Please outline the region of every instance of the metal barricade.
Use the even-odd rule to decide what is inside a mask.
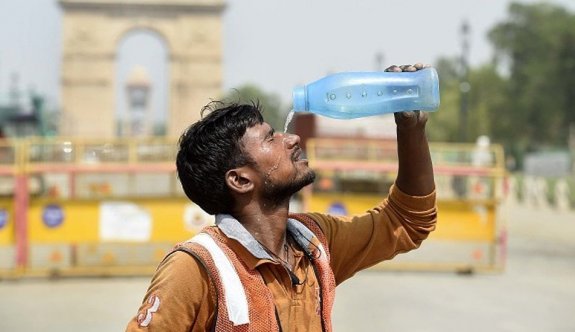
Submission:
[[[0,199],[0,219],[4,213],[7,219],[0,227],[0,256],[5,266],[0,266],[0,274],[6,276],[91,275],[130,275],[151,273],[166,253],[178,242],[186,240],[204,226],[212,222],[212,218],[186,199],[176,179],[175,164],[176,142],[168,139],[114,140],[90,140],[57,138],[47,139],[33,138],[7,144],[6,149],[15,156],[0,166],[0,175],[12,181],[2,181],[0,185],[13,188],[13,194],[6,200]]]
[[[407,254],[397,256],[394,260],[377,265],[380,269],[422,270],[501,271],[505,263],[506,229],[498,213],[503,194],[503,180],[505,172],[502,146],[479,147],[472,144],[440,144],[430,144],[436,182],[436,190],[438,202],[438,226],[421,248]],[[304,209],[314,211],[347,215],[363,213],[372,208],[386,196],[397,175],[397,153],[395,141],[387,141],[368,139],[347,139],[315,138],[307,142],[307,152],[311,167],[316,171],[317,181],[302,194]]]

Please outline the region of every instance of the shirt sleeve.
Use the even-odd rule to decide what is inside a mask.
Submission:
[[[126,331],[144,331],[148,332],[163,331],[185,332],[190,331],[208,331],[214,318],[215,297],[206,271],[202,264],[194,257],[182,251],[176,251],[165,259],[161,264],[153,277],[142,304],[137,314],[128,324]]]
[[[400,191],[398,187],[394,185],[390,190],[389,196],[377,206],[363,214],[349,217],[334,216],[316,213],[309,214],[318,224],[326,236],[331,254],[330,264],[333,270],[337,285],[349,278],[359,271],[374,265],[382,261],[391,259],[396,255],[419,247],[421,243],[435,228],[437,219],[436,198],[435,191],[425,196],[410,196]]]

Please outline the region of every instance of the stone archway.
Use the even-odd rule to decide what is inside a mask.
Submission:
[[[99,137],[110,138],[116,136],[115,109],[115,92],[114,88],[116,56],[119,42],[127,32],[136,29],[146,29],[154,31],[166,41],[168,50],[169,86],[169,103],[167,121],[167,136],[177,137],[190,124],[199,119],[201,107],[220,94],[222,81],[221,15],[225,6],[223,0],[126,0],[122,1],[102,0],[60,0],[59,4],[63,10],[63,29],[61,78],[63,115],[60,133],[65,136]]]

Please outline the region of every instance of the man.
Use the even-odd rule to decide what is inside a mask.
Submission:
[[[159,266],[137,316],[127,325],[130,331],[331,331],[331,313],[335,286],[363,269],[417,247],[435,227],[436,217],[434,177],[425,129],[427,114],[417,111],[396,113],[399,170],[396,181],[388,197],[371,210],[362,215],[345,217],[313,213],[289,215],[289,198],[314,180],[315,175],[303,157],[299,136],[274,131],[262,118],[259,109],[253,105],[231,105],[218,108],[190,127],[181,137],[177,161],[178,174],[186,195],[207,212],[216,215],[216,226],[207,228],[190,240],[176,247]],[[414,71],[424,67],[418,64],[413,66],[391,67],[387,71]]]

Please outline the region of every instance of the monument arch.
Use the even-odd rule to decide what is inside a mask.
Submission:
[[[176,137],[191,123],[199,119],[201,107],[221,93],[222,79],[222,26],[221,15],[225,7],[223,0],[126,0],[122,1],[102,0],[59,0],[63,12],[62,39],[61,89],[62,113],[61,134],[67,136],[98,137],[108,138],[116,136],[116,97],[115,86],[118,45],[129,32],[142,29],[153,31],[164,39],[168,55],[168,94],[167,135]]]

